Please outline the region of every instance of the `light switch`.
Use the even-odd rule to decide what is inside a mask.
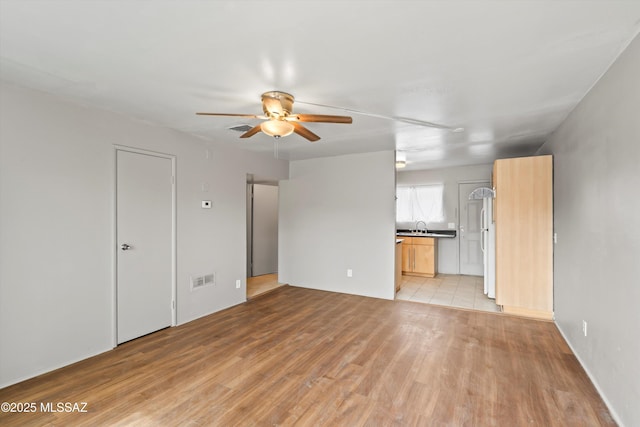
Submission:
[[[204,209],[210,209],[212,206],[212,204],[210,200],[203,200],[201,203],[201,207]]]

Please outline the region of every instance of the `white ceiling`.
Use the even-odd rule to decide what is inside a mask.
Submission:
[[[196,111],[261,114],[260,94],[273,89],[292,93],[297,100],[358,110],[388,116],[400,116],[466,128],[460,134],[379,118],[353,114],[353,125],[308,123],[307,127],[323,138],[313,144],[294,134],[278,141],[278,157],[296,159],[393,149],[406,152],[409,169],[488,163],[496,158],[532,154],[563,120],[640,30],[640,1],[345,1],[142,1],[128,0],[16,1],[0,0],[0,79],[60,95],[87,105],[91,105],[244,149],[274,152],[274,139],[262,134],[244,140],[227,128],[240,124],[257,124],[256,120],[195,116]],[[343,111],[296,103],[293,110],[300,113],[347,114]]]

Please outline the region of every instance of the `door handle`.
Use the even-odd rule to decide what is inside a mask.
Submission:
[[[121,246],[121,250],[125,251],[130,249],[132,248],[129,244],[123,243]]]

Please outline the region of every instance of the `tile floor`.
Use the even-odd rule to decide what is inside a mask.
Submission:
[[[396,299],[470,309],[493,312],[500,312],[500,308],[495,304],[494,300],[488,298],[483,292],[483,278],[475,276],[450,275],[439,274],[434,278],[426,278],[410,276],[402,276],[403,280],[400,291],[396,293]],[[279,283],[277,274],[268,274],[247,279],[247,297],[251,298],[283,285]]]
[[[500,307],[496,305],[493,299],[489,299],[483,292],[483,278],[475,276],[451,275],[439,274],[434,278],[428,278],[409,276],[402,276],[401,290],[396,293],[396,299],[470,309],[493,312],[500,312]]]

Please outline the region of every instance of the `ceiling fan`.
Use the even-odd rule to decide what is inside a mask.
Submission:
[[[261,131],[266,134],[278,138],[289,135],[294,132],[312,142],[318,141],[320,137],[299,123],[302,122],[337,123],[349,124],[352,123],[352,118],[347,116],[305,114],[291,113],[294,101],[293,95],[284,92],[276,91],[270,91],[262,94],[261,98],[264,115],[198,112],[196,115],[223,116],[253,118],[266,120],[241,135],[240,138],[247,138],[256,134]]]

